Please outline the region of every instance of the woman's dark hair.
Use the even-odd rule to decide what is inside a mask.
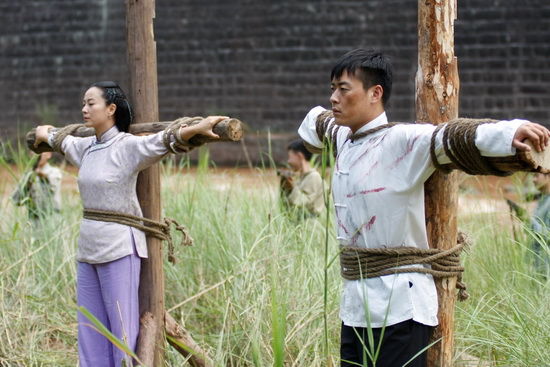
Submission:
[[[311,160],[312,156],[311,152],[307,150],[304,143],[302,139],[298,139],[293,141],[287,146],[287,150],[289,150],[293,151],[297,153],[302,153],[304,157],[307,161]]]
[[[392,80],[393,68],[390,59],[380,52],[372,50],[360,49],[355,49],[347,53],[341,57],[331,71],[331,80],[341,77],[345,70],[348,74],[354,75],[362,81],[365,90],[376,85],[380,85],[383,90],[382,103],[386,105],[390,97],[392,89]]]
[[[129,126],[132,122],[133,116],[130,104],[129,103],[125,94],[121,88],[116,82],[110,81],[101,81],[93,84],[89,87],[96,87],[102,90],[104,99],[105,99],[107,106],[111,104],[115,104],[116,108],[114,117],[115,123],[119,131],[128,132]]]

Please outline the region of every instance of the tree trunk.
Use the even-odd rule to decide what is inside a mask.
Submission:
[[[134,109],[134,124],[159,120],[158,111],[156,44],[154,38],[153,19],[155,15],[155,0],[126,0],[127,52],[130,77],[130,94]],[[152,236],[147,236],[148,258],[142,260],[139,296],[140,313],[150,312],[158,326],[154,340],[154,361],[153,366],[164,366],[164,279],[162,255],[162,241]],[[160,176],[158,163],[140,173],[137,182],[137,194],[144,216],[153,220],[159,221],[161,212],[160,191]]]
[[[456,17],[456,0],[418,0],[418,69],[416,77],[416,117],[419,122],[443,123],[458,117],[459,78],[456,58],[454,54],[454,21]],[[425,183],[426,222],[429,242],[432,248],[448,249],[456,245],[457,235],[457,204],[458,194],[457,171],[447,175],[437,172]],[[454,311],[456,296],[456,277],[436,280],[436,284],[439,302],[438,320],[440,325],[435,329],[432,341],[442,339],[428,350],[428,367],[448,367],[452,365],[454,337]]]

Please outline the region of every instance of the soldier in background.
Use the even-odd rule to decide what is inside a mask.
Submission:
[[[41,153],[32,170],[25,173],[12,196],[13,201],[19,206],[26,206],[28,211],[29,219],[36,220],[48,213],[54,212],[59,212],[61,208],[61,191],[62,171],[58,168],[49,164],[52,154],[51,152]]]
[[[530,223],[533,234],[532,248],[535,253],[535,267],[544,274],[548,273],[550,265],[550,252],[549,248],[550,242],[550,174],[538,173],[534,175],[533,182],[540,194],[537,197],[537,205],[531,217]]]
[[[299,139],[292,142],[287,146],[288,158],[287,162],[292,171],[284,170],[279,170],[281,195],[284,206],[291,210],[295,210],[308,216],[312,215],[316,216],[320,214],[324,208],[323,187],[322,179],[320,175],[311,165],[310,161],[312,157],[312,153],[307,150],[302,140]]]

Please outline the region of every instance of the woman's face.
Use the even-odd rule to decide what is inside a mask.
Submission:
[[[97,87],[91,87],[85,93],[82,101],[83,105],[82,110],[83,118],[85,126],[94,128],[97,131],[104,131],[114,125],[114,113],[117,105],[111,104],[107,106],[106,101],[103,96],[103,91]]]

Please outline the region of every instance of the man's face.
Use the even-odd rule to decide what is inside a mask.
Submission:
[[[287,162],[292,169],[292,170],[297,171],[301,168],[303,160],[305,159],[302,153],[293,151],[294,150],[288,150],[288,158]]]
[[[331,82],[332,93],[330,100],[336,124],[349,127],[354,131],[374,118],[373,113],[373,102],[380,101],[380,96],[376,98],[377,90],[382,88],[379,86],[374,86],[365,91],[362,81],[355,76],[344,71],[340,78],[334,78]]]

